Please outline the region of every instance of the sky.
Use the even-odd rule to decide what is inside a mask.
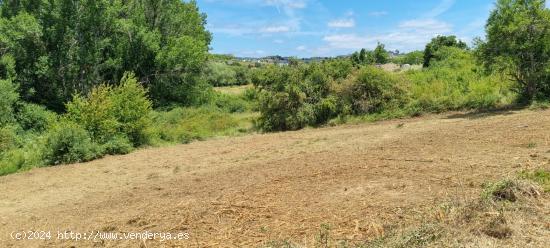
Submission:
[[[318,0],[197,0],[200,11],[207,14],[207,29],[213,34],[212,53],[229,54],[244,57],[259,57],[271,55],[306,57],[346,55],[363,48],[373,49],[379,41],[384,44],[388,50],[397,50],[404,52],[423,49],[426,43],[438,35],[455,35],[470,44],[474,38],[484,36],[484,26],[491,10],[494,6],[494,0]],[[546,6],[550,6],[549,0]]]

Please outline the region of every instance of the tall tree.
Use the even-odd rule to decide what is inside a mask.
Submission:
[[[0,2],[0,56],[11,55],[15,61],[16,82],[20,85],[19,90],[23,99],[43,104],[54,110],[62,111],[65,103],[75,92],[86,93],[96,85],[102,83],[117,84],[126,71],[133,71],[136,75],[150,90],[151,95],[157,105],[170,103],[189,104],[193,103],[197,87],[202,83],[199,79],[205,64],[212,35],[205,28],[206,16],[200,13],[195,1],[186,2],[177,0],[5,0]]]
[[[550,10],[545,7],[545,0],[499,0],[489,18],[486,27],[486,41],[479,41],[477,53],[479,58],[488,69],[504,72],[517,81],[523,100],[530,101],[540,93],[550,96]]]
[[[380,43],[378,43],[373,53],[375,63],[380,64],[384,64],[388,62],[389,58],[389,56],[384,44]]]

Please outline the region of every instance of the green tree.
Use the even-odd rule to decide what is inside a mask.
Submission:
[[[373,52],[374,62],[378,64],[384,64],[388,62],[389,58],[389,56],[384,44],[380,43],[378,43],[377,46]]]
[[[479,41],[477,53],[479,58],[488,69],[507,73],[514,80],[518,83],[519,91],[522,95],[524,100],[529,101],[536,97],[538,93],[543,92],[548,96],[550,91],[550,10],[545,7],[545,0],[499,0],[489,18],[486,27],[487,37],[486,41]]]
[[[462,41],[457,39],[456,36],[438,36],[434,38],[433,38],[430,43],[427,44],[425,49],[424,52],[424,59],[423,66],[425,67],[429,67],[431,61],[434,57],[434,56],[440,48],[445,47],[457,47],[462,49],[466,49],[467,47],[466,43]]]
[[[205,28],[206,16],[200,13],[195,1],[165,0],[161,1],[123,0],[0,0],[0,56],[11,55],[15,61],[15,82],[19,84],[19,92],[24,100],[43,104],[54,110],[63,111],[65,102],[69,101],[75,92],[85,94],[102,82],[117,85],[125,72],[132,71],[149,89],[150,94],[157,105],[173,103],[192,104],[200,87],[205,86],[200,79],[207,58],[211,35]]]

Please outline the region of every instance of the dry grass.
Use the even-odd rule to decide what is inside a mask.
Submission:
[[[214,87],[214,90],[221,93],[231,95],[236,95],[234,96],[241,95],[248,89],[253,88],[253,86],[251,85],[242,85],[240,86],[234,86],[218,87]]]
[[[550,155],[550,112],[516,111],[511,113],[476,116],[462,114],[431,116],[358,125],[345,125],[332,128],[310,129],[294,132],[249,135],[241,137],[212,139],[179,146],[140,150],[124,156],[111,156],[84,164],[43,168],[1,177],[0,234],[30,227],[41,230],[68,228],[74,231],[98,230],[175,232],[189,231],[191,240],[163,242],[147,241],[149,247],[293,247],[547,247],[550,235],[550,215],[548,195],[518,180],[518,173],[525,171],[529,178],[545,178],[531,171],[548,170]],[[96,243],[61,240],[17,242],[2,237],[0,247],[97,247]],[[503,178],[511,180],[516,201],[500,200],[502,194],[487,189]],[[103,243],[104,247],[136,247],[140,243],[130,240]],[[538,145],[533,148],[525,147],[530,141]],[[506,192],[510,187],[495,187]]]

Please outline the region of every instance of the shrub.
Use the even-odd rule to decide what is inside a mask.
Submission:
[[[102,148],[105,154],[113,155],[120,154],[127,154],[131,152],[134,148],[132,142],[126,136],[122,135],[118,135],[110,139],[106,143],[102,145]]]
[[[405,74],[411,82],[409,90],[411,100],[407,107],[410,111],[424,112],[439,112],[449,110],[454,110],[468,108],[488,108],[501,106],[512,102],[514,98],[514,94],[511,90],[512,85],[510,81],[502,78],[501,76],[492,74],[487,75],[476,65],[472,53],[463,49],[452,47],[441,47],[433,56],[430,67],[420,71],[410,71]]]
[[[432,59],[434,59],[435,55],[441,48],[448,47],[455,47],[461,49],[467,49],[467,44],[459,39],[455,36],[437,36],[431,40],[431,42],[427,44],[424,53],[424,62],[423,67],[427,67],[431,66]]]
[[[0,154],[4,153],[5,152],[18,146],[19,146],[20,142],[20,138],[17,133],[17,126],[9,125],[11,126],[8,126],[0,127]]]
[[[72,101],[66,104],[67,113],[66,113],[65,117],[74,122],[79,124],[87,130],[94,141],[102,143],[107,141],[111,137],[117,134],[120,125],[114,112],[114,104],[110,95],[112,90],[112,87],[105,85],[100,85],[92,90],[88,96],[84,97],[80,95],[75,95]]]
[[[38,133],[44,132],[52,123],[56,121],[57,115],[53,112],[49,111],[44,107],[39,105],[27,103],[23,103],[19,108],[19,110],[16,116],[17,121],[21,126],[24,130],[33,132]]]
[[[27,169],[44,165],[42,153],[43,147],[42,140],[38,137],[30,137],[22,147],[15,147],[0,154],[0,175],[4,175],[12,173],[19,171],[23,169]]]
[[[258,121],[258,124],[261,129],[268,131],[274,131],[295,130],[300,129],[306,126],[314,120],[314,113],[313,109],[310,105],[306,105],[306,100],[307,96],[300,88],[298,84],[295,83],[286,85],[282,91],[276,92],[267,91],[262,93],[260,97],[260,106],[261,116]]]
[[[71,163],[88,161],[99,157],[102,155],[102,151],[99,145],[93,142],[90,136],[86,130],[74,122],[63,120],[53,125],[48,131],[45,137],[45,140],[43,154],[44,161],[49,165],[56,165],[66,163]]]
[[[20,150],[15,149],[4,153],[0,154],[0,176],[1,176],[17,172],[18,171],[24,166],[25,161],[24,156],[21,152]]]
[[[151,137],[148,136],[147,129],[151,124],[150,113],[152,109],[152,103],[147,97],[147,92],[137,81],[133,74],[125,74],[121,80],[121,84],[113,89],[110,96],[113,103],[113,113],[119,124],[119,131],[127,136],[132,143],[136,146],[147,144]]]
[[[396,76],[374,67],[369,66],[361,69],[357,74],[352,76],[340,84],[336,86],[336,91],[346,106],[350,106],[352,114],[362,114],[377,113],[387,109],[395,109],[405,104],[405,91],[401,88],[400,79]]]
[[[147,144],[150,139],[146,130],[150,127],[151,123],[150,115],[151,107],[151,102],[146,98],[147,91],[140,85],[132,74],[125,74],[119,86],[115,87],[104,85],[94,88],[91,92],[88,97],[77,95],[67,105],[67,112],[66,117],[70,120],[80,124],[90,133],[94,142],[104,143],[108,142],[110,138],[119,135],[123,135],[127,136],[134,146]]]
[[[326,123],[331,119],[338,115],[338,100],[336,96],[329,96],[329,97],[321,99],[314,107],[316,124],[322,124]]]
[[[250,109],[251,107],[249,103],[243,97],[231,95],[221,93],[217,93],[213,95],[213,105],[230,113],[239,113],[244,112]]]
[[[0,80],[0,126],[6,125],[6,124],[14,121],[14,104],[18,101],[19,97],[16,86],[9,80]]]
[[[235,85],[239,84],[237,80],[237,74],[233,67],[221,62],[209,62],[207,65],[205,74],[206,76],[206,81],[213,86],[228,86]],[[239,76],[242,81],[244,76],[241,70]]]

